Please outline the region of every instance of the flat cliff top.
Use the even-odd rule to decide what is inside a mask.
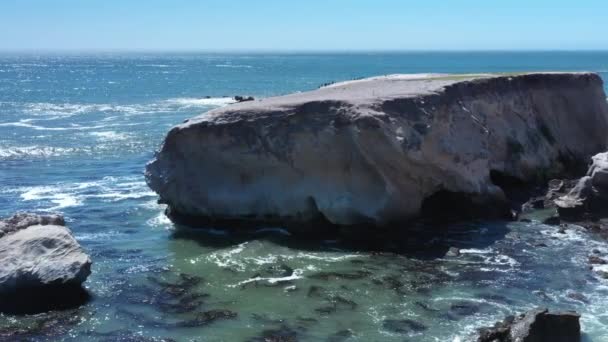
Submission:
[[[345,103],[356,106],[397,98],[417,97],[441,92],[446,87],[454,84],[466,82],[483,82],[492,79],[546,78],[567,79],[574,76],[589,75],[594,74],[587,72],[531,72],[529,73],[510,73],[450,74],[395,74],[334,83],[315,90],[239,103],[211,111],[202,116],[191,119],[190,123],[211,119],[223,114],[234,113],[245,113],[276,112],[289,109],[306,103],[332,101]]]

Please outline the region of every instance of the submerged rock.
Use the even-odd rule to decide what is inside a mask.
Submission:
[[[399,320],[389,319],[383,321],[383,327],[384,329],[394,333],[404,334],[421,332],[426,330],[429,328],[423,324],[410,319],[403,319]]]
[[[168,134],[160,151],[146,169],[146,178],[150,187],[160,195],[160,201],[169,205],[173,220],[192,223],[227,222],[299,224],[313,221],[341,225],[386,225],[422,215],[511,216],[504,190],[515,184],[522,184],[560,175],[569,169],[578,167],[591,156],[607,148],[608,107],[600,76],[590,73],[536,73],[516,75],[395,75],[334,84],[314,91],[236,104],[212,111],[173,128]]]
[[[581,340],[581,333],[579,320],[581,315],[572,312],[560,313],[551,313],[546,309],[535,309],[516,317],[511,316],[506,318],[503,322],[498,322],[493,328],[482,328],[479,332],[478,342],[577,342]]]
[[[43,304],[35,301],[52,301],[56,298],[68,303],[72,297],[86,297],[80,287],[91,273],[91,260],[71,234],[62,217],[54,215],[50,216],[41,216],[30,214],[18,214],[6,220],[0,220],[0,298],[0,310],[26,310],[31,305]]]

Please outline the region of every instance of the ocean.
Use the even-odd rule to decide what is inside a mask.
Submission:
[[[364,250],[345,246],[339,238],[319,241],[300,241],[278,226],[240,234],[212,227],[179,230],[165,217],[155,195],[144,183],[143,171],[171,127],[191,117],[231,103],[234,95],[250,95],[258,98],[314,89],[325,83],[393,73],[462,73],[538,71],[595,71],[608,81],[608,52],[397,52],[393,53],[279,54],[206,54],[198,53],[0,54],[0,218],[22,211],[63,213],[71,230],[94,261],[93,272],[85,284],[91,300],[79,308],[30,316],[0,315],[0,339],[43,341],[156,341],[169,338],[178,341],[265,341],[277,336],[289,341],[466,341],[477,327],[490,325],[506,316],[539,306],[581,312],[584,341],[608,341],[608,280],[599,279],[588,269],[587,258],[594,248],[608,253],[608,244],[575,227],[560,235],[558,228],[539,224],[545,212],[534,213],[532,222],[478,222],[453,225],[431,239],[436,244],[461,247],[461,258],[439,256],[419,245],[411,249]]]

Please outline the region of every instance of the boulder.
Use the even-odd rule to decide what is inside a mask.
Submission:
[[[608,203],[608,152],[595,155],[591,158],[592,163],[588,170],[587,175],[581,178],[576,185],[567,195],[560,197],[554,201],[558,209],[560,217],[571,220],[575,220],[580,219],[585,213],[590,213],[606,215]]]
[[[91,260],[71,234],[70,230],[64,226],[65,222],[61,216],[41,216],[30,214],[18,214],[6,220],[0,220],[0,296],[25,295],[48,289],[59,289],[63,287],[78,287],[85,281],[91,272]]]
[[[592,157],[592,164],[588,171],[587,176],[591,177],[594,190],[596,195],[602,198],[608,198],[608,152],[604,152],[596,155]]]
[[[551,313],[546,309],[535,309],[527,312],[517,317],[509,316],[502,322],[498,322],[493,328],[482,328],[479,332],[478,342],[577,342],[581,340],[580,315],[574,312],[556,313]]]
[[[146,168],[147,184],[160,195],[160,202],[168,204],[173,219],[185,218],[205,222],[237,222],[294,224],[325,221],[335,225],[363,225],[378,226],[401,222],[426,214],[439,217],[450,209],[472,215],[509,216],[510,212],[505,193],[510,184],[524,184],[554,177],[559,178],[568,171],[586,164],[587,159],[607,148],[608,108],[601,78],[594,73],[534,73],[515,75],[394,75],[333,84],[313,91],[234,104],[203,114],[171,129],[160,150]]]

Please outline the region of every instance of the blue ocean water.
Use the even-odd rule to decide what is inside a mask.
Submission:
[[[537,223],[489,223],[455,227],[442,241],[463,247],[463,259],[421,258],[410,254],[372,253],[342,248],[339,241],[323,241],[318,249],[289,240],[279,228],[244,237],[209,227],[195,232],[178,230],[166,219],[154,193],[146,187],[142,171],[172,125],[230,102],[233,95],[264,97],[314,89],[324,83],[392,73],[448,73],[546,71],[595,71],[608,80],[608,52],[549,52],[287,54],[8,54],[0,55],[0,218],[18,211],[57,212],[64,214],[72,231],[94,260],[93,273],[85,285],[93,298],[81,308],[69,312],[69,320],[57,313],[28,317],[0,316],[0,333],[25,326],[31,332],[20,339],[43,340],[96,340],[172,338],[179,341],[239,341],[278,335],[304,341],[332,340],[375,341],[464,341],[477,325],[490,324],[508,314],[539,305],[582,312],[587,341],[608,341],[607,283],[587,268],[586,259],[591,249],[607,250],[605,243],[573,227],[562,237],[553,228]],[[583,294],[586,300],[574,300],[571,293]],[[537,241],[544,241],[548,248],[535,248]]]

